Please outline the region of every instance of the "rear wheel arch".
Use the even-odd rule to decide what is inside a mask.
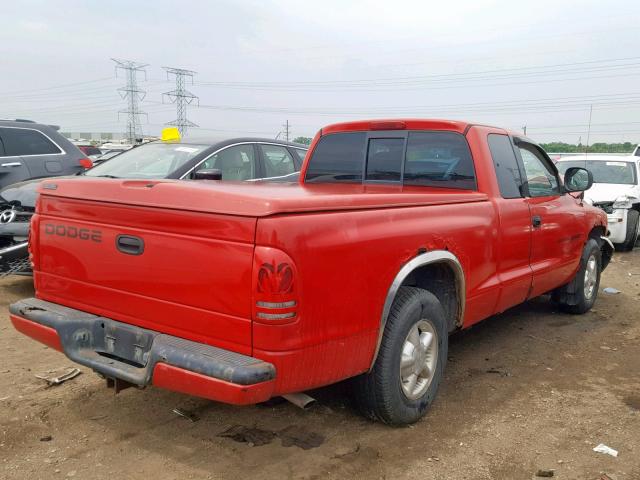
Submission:
[[[375,363],[392,305],[401,287],[411,286],[421,288],[430,292],[439,300],[444,310],[448,324],[449,331],[459,328],[462,324],[464,314],[466,294],[464,271],[458,258],[452,253],[446,250],[432,250],[418,255],[406,263],[400,270],[389,287],[382,312],[376,348],[370,367],[371,369]]]

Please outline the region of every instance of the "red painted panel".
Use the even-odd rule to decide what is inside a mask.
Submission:
[[[10,317],[12,323],[18,331],[58,351],[63,352],[63,349],[58,335],[55,329],[42,325],[12,314]]]
[[[162,388],[208,399],[236,405],[245,405],[259,403],[271,398],[275,384],[274,380],[251,385],[244,385],[234,384],[218,379],[206,376],[163,363],[157,363],[154,369],[152,381],[153,385]]]
[[[273,326],[253,323],[254,354],[257,350],[272,352],[311,347],[329,341],[336,341],[379,329],[384,301],[394,278],[403,265],[424,250],[448,250],[459,258],[466,273],[467,298],[466,322],[473,322],[492,314],[499,291],[496,275],[496,242],[497,226],[492,203],[485,201],[456,205],[454,216],[450,205],[312,214],[287,215],[258,219],[256,245],[274,247],[285,252],[295,263],[298,274],[296,288],[300,290],[297,321],[289,325]],[[369,363],[365,362],[355,368],[369,368]]]
[[[277,374],[274,395],[304,391],[309,389],[331,384],[356,375],[368,370],[377,339],[377,331],[369,331],[358,335],[326,341],[320,344],[296,350],[276,352],[272,352],[255,349],[253,356],[271,363],[276,367]]]
[[[585,220],[585,208],[579,204],[582,202],[569,195],[562,195],[554,197],[540,197],[528,199],[532,216],[539,216],[542,221],[541,227],[533,229],[531,257],[530,261],[533,272],[533,285],[531,297],[543,294],[569,281],[574,275],[578,268],[583,246],[587,239],[591,227]]]

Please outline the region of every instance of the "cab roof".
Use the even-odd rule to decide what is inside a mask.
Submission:
[[[320,131],[321,135],[340,132],[382,130],[438,130],[451,131],[463,134],[473,126],[480,126],[504,130],[503,128],[496,127],[464,121],[439,119],[394,118],[396,119],[379,119],[361,120],[337,123],[323,127]]]

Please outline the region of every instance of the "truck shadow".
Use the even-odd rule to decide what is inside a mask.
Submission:
[[[151,388],[141,393],[130,388],[115,397],[98,382],[92,383],[88,391],[69,399],[65,406],[76,418],[72,424],[105,432],[103,441],[120,450],[130,448],[194,469],[220,475],[251,464],[258,478],[289,476],[311,478],[324,472],[371,474],[394,467],[394,451],[399,459],[406,448],[422,448],[426,456],[439,456],[457,443],[464,433],[517,398],[552,382],[559,388],[576,389],[576,375],[561,370],[567,355],[579,348],[585,337],[606,325],[608,318],[597,311],[581,316],[573,316],[557,313],[547,298],[539,298],[493,317],[451,337],[447,370],[438,397],[427,416],[411,428],[394,429],[365,420],[351,406],[347,381],[310,392],[319,402],[312,410],[304,411],[286,402],[271,402],[267,405],[234,407]],[[95,449],[89,444],[73,455],[83,455]],[[604,311],[611,300],[606,298],[597,303]],[[176,408],[187,416],[173,413]]]

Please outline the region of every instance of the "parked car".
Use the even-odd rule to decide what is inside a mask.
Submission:
[[[561,173],[572,167],[582,167],[591,171],[594,178],[594,186],[585,193],[585,199],[595,206],[604,210],[607,214],[610,233],[609,238],[619,250],[625,251],[632,250],[640,235],[640,158],[633,156],[612,156],[593,154],[585,156],[561,158],[556,165]]]
[[[608,216],[601,210],[584,203],[579,192],[589,189],[593,177],[583,168],[567,169],[563,182],[544,150],[530,140],[497,128],[443,120],[397,120],[342,123],[324,128],[316,135],[301,171],[299,183],[183,182],[168,180],[51,179],[42,183],[31,238],[36,296],[10,305],[14,327],[103,375],[118,390],[129,385],[149,385],[234,404],[260,403],[276,395],[301,392],[352,377],[353,396],[366,416],[396,425],[414,422],[424,414],[436,395],[447,359],[448,334],[549,291],[560,309],[572,313],[586,313],[597,299],[600,276],[614,249],[605,237]]]
[[[100,163],[104,161],[114,157],[120,154],[126,150],[107,150],[99,156],[92,160],[94,164]]]
[[[94,159],[100,157],[103,153],[101,149],[93,145],[80,145],[76,144],[77,147],[89,158],[93,160]]]
[[[88,177],[196,179],[201,172],[207,179],[212,172],[221,176],[222,180],[252,180],[265,177],[274,177],[273,181],[295,181],[308,146],[274,140],[254,138],[233,138],[224,140],[192,140],[175,143],[155,142],[144,144],[126,151],[119,151],[102,164],[102,158],[97,159],[95,167],[81,174]],[[38,185],[42,179],[38,179],[11,185],[0,190],[0,276],[11,274],[31,274],[27,250],[27,241],[30,219],[35,209]]]
[[[30,179],[75,174],[87,167],[90,163],[85,154],[57,131],[59,127],[40,124],[27,120],[0,120],[0,188],[18,182]]]

